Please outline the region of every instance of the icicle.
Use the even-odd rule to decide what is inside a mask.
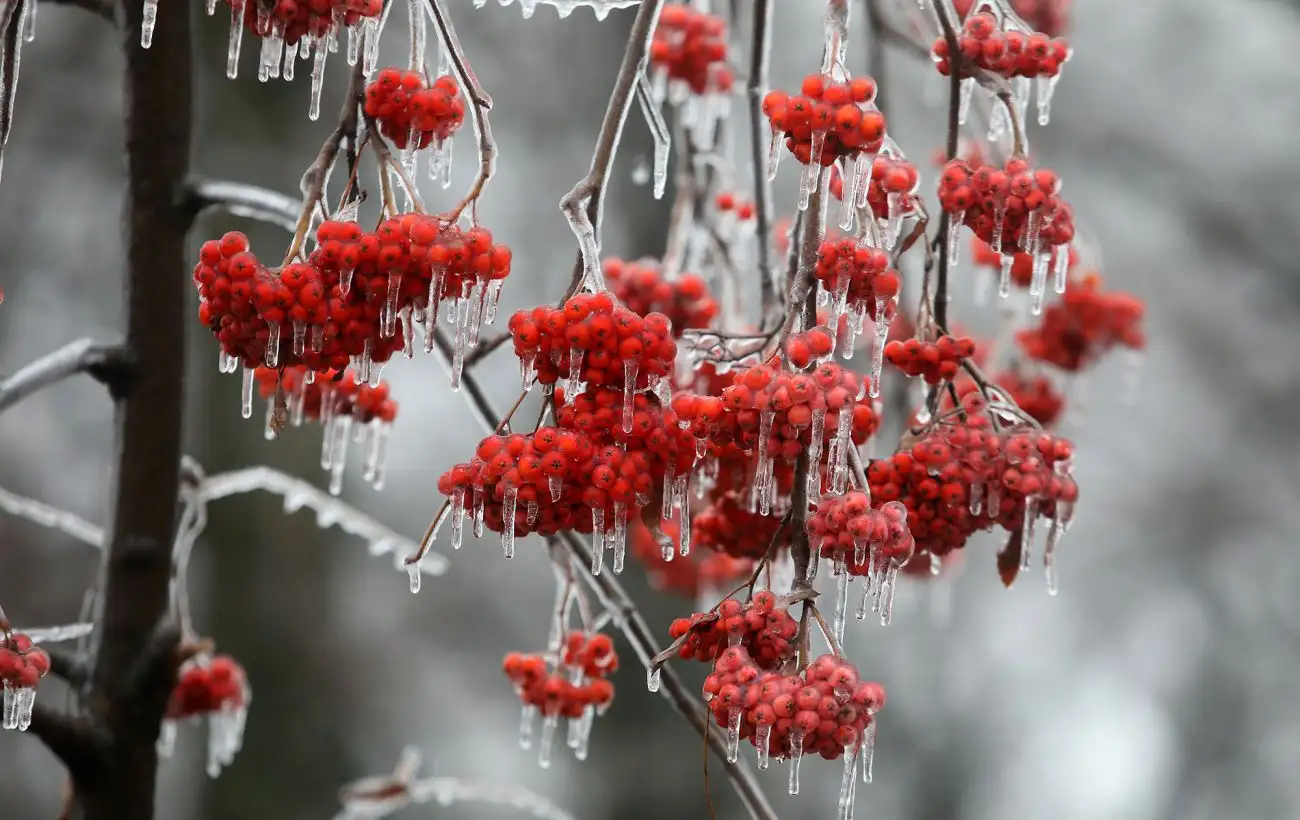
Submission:
[[[277,368],[279,364],[280,342],[281,333],[280,330],[280,323],[276,322],[268,322],[268,335],[264,353],[264,362],[267,368]]]
[[[544,716],[539,743],[539,752],[538,763],[541,768],[546,769],[550,767],[555,735],[558,727],[559,716],[554,714]]]
[[[688,497],[689,495],[690,474],[686,474],[678,479],[684,483],[683,487],[677,491],[680,495],[679,544],[679,554],[683,557],[690,555],[692,536],[692,522]]]
[[[616,502],[614,505],[613,564],[612,568],[615,574],[619,574],[623,572],[626,552],[628,523],[626,505]],[[683,531],[688,526],[683,522]]]
[[[770,742],[772,727],[770,724],[761,724],[756,727],[753,741],[757,750],[757,766],[760,771],[768,769],[770,764]]]
[[[972,77],[968,77],[960,81],[959,113],[958,118],[959,124],[964,125],[966,124],[977,81]]]
[[[602,571],[606,546],[605,523],[604,508],[596,507],[591,509],[592,519],[592,566],[591,570],[593,575],[600,575]]]
[[[768,156],[768,182],[775,180],[781,155],[780,149],[781,143],[784,133],[773,125],[772,130]]]
[[[799,795],[800,765],[803,754],[803,732],[792,730],[789,736],[789,758],[790,766],[788,791],[790,795]]]
[[[649,692],[654,693],[659,691],[661,683],[662,667],[655,665],[648,669],[647,674],[647,687]]]
[[[156,745],[156,751],[160,758],[170,758],[174,751],[175,741],[177,734],[177,726],[175,720],[164,719],[161,725],[158,739]]]
[[[467,342],[468,347],[478,347],[480,331],[483,321],[483,316],[487,292],[486,284],[480,279],[472,287],[470,297],[470,312],[467,322],[468,335]]]
[[[873,773],[877,731],[876,719],[873,714],[866,728],[862,751],[863,759],[863,782],[869,784],[873,782]]]
[[[409,587],[412,594],[417,594],[420,590],[422,577],[419,562],[407,565],[409,581]]]
[[[1032,496],[1026,498],[1022,521],[1020,563],[1020,570],[1025,571],[1030,569],[1032,561],[1032,553],[1035,525],[1038,513],[1038,499]]]
[[[675,479],[674,464],[670,459],[665,466],[665,474],[663,479],[662,492],[662,500],[661,519],[666,521],[672,519],[675,502],[674,489],[676,485]]]
[[[342,415],[336,423],[339,428],[338,443],[331,460],[331,469],[329,490],[331,494],[336,496],[340,494],[342,489],[348,444],[348,438],[353,420],[352,415]]]
[[[869,394],[872,399],[879,397],[881,388],[884,351],[889,330],[889,321],[886,317],[886,313],[890,300],[877,297],[876,302],[875,335],[873,341]]]
[[[552,503],[558,503],[562,495],[563,489],[563,480],[562,476],[556,475],[548,475],[548,487]]]
[[[454,142],[453,138],[449,137],[441,142],[436,150],[440,155],[439,163],[440,175],[440,184],[443,189],[449,188],[451,184],[451,177],[453,154],[453,146]]]
[[[145,0],[144,4],[141,31],[141,47],[145,49],[150,48],[157,15],[158,0]],[[29,18],[34,20],[34,13]],[[1040,91],[1040,105],[1042,96]],[[25,38],[30,42],[30,38]]]
[[[849,820],[853,812],[853,798],[859,757],[856,739],[853,745],[845,747],[843,757],[844,761],[841,785],[838,802],[838,820]]]
[[[227,75],[229,79],[236,79],[238,71],[238,64],[244,28],[244,3],[254,0],[231,0],[231,25],[229,34],[227,62]]]
[[[274,397],[266,403],[264,434],[264,439],[270,441],[277,439],[276,418],[276,404]]]
[[[306,324],[301,320],[294,319],[292,326],[292,347],[294,355],[300,357],[305,354],[306,346]],[[274,367],[276,365],[268,364],[268,366]],[[270,352],[268,342],[268,353]]]
[[[892,619],[893,604],[895,599],[901,564],[896,563],[891,560],[885,570],[880,582],[879,596],[880,621],[882,626],[889,626]]]
[[[372,471],[369,479],[375,490],[383,490],[386,480],[386,472],[388,456],[388,447],[390,439],[391,429],[390,425],[386,423],[377,423],[372,437]]]
[[[836,568],[838,579],[836,602],[832,632],[837,642],[842,642],[847,615],[850,586],[852,582],[852,578],[842,558],[837,561]]]
[[[451,387],[453,391],[459,391],[460,380],[464,365],[469,306],[469,299],[462,295],[455,299],[455,332],[453,346],[453,356],[451,380]]]
[[[535,524],[539,510],[539,506],[537,501],[530,499],[527,504],[526,520],[529,526],[531,526]]]
[[[526,704],[522,707],[519,734],[519,739],[520,749],[527,750],[532,747],[534,723],[538,710],[536,706]]]
[[[402,277],[402,272],[389,271],[385,296],[385,301],[382,311],[380,332],[383,338],[392,338],[396,332],[396,322]]]
[[[1064,294],[1067,288],[1068,280],[1070,249],[1069,245],[1061,245],[1056,247],[1053,260],[1054,264],[1054,289],[1057,294]]]
[[[1055,597],[1059,590],[1056,551],[1066,528],[1058,510],[1052,517],[1046,541],[1044,556],[1044,565],[1048,594]],[[1062,502],[1057,501],[1058,509]]]
[[[757,444],[758,450],[754,483],[754,491],[758,496],[760,514],[765,515],[770,514],[770,493],[768,488],[769,476],[773,470],[773,460],[768,451],[772,428],[774,423],[775,413],[771,410],[761,410]]]
[[[208,16],[213,16],[216,10],[217,0],[206,0],[205,5],[205,9]]]
[[[623,404],[622,411],[622,429],[625,434],[631,434],[634,414],[634,396],[638,365],[638,361],[635,358],[624,360]]]
[[[499,305],[500,296],[503,288],[504,280],[498,279],[493,279],[488,283],[485,293],[485,300],[483,322],[488,325],[492,325],[496,317]]]
[[[969,494],[969,511],[972,516],[977,516],[981,514],[983,506],[983,497],[984,483],[976,481],[970,485]]]
[[[452,525],[452,547],[456,550],[460,549],[463,539],[463,527],[465,512],[465,489],[458,488],[453,491],[451,508],[450,513]]]
[[[949,213],[949,229],[947,239],[947,249],[948,263],[950,267],[956,265],[959,259],[961,229],[964,222],[966,212],[963,209]]]
[[[849,471],[849,448],[854,446],[851,435],[851,429],[853,418],[852,408],[846,405],[838,411],[837,428],[831,443],[831,447],[834,458],[833,470],[831,478],[831,492],[836,495],[841,495],[847,490]]]
[[[671,146],[671,137],[662,113],[657,104],[649,75],[642,69],[637,78],[636,96],[653,138],[654,144],[653,164],[654,198],[659,200],[664,195],[668,173],[668,163]]]
[[[728,714],[727,743],[727,763],[734,763],[738,760],[741,722],[743,714],[743,710],[739,708],[731,708]]]
[[[323,85],[325,64],[329,50],[324,43],[318,43],[311,74],[311,90],[309,112],[309,119],[314,122],[319,118]],[[252,0],[242,0],[242,2],[249,2]]]
[[[569,360],[568,377],[566,386],[565,407],[571,405],[579,391],[581,381],[583,358],[584,351],[577,347],[571,347],[569,351]]]
[[[804,167],[801,178],[799,192],[798,209],[802,211],[807,209],[814,189],[817,185],[822,168],[820,161],[825,143],[826,131],[812,131],[810,160]]]
[[[515,533],[518,489],[512,486],[506,486],[503,496],[502,509],[502,518],[503,524],[501,537],[505,558],[510,559],[514,557],[515,547]]]
[[[999,296],[1004,299],[1009,296],[1011,289],[1011,276],[1015,260],[1014,254],[1010,253],[1004,253],[1001,260],[1000,276],[999,281]]]
[[[485,494],[483,485],[476,485],[473,492],[472,531],[475,537],[478,538],[482,536],[483,532],[485,517]]]
[[[580,761],[584,761],[588,755],[590,737],[595,717],[595,709],[589,706],[584,711],[580,720],[580,726],[577,743],[574,747],[575,758]]]
[[[284,51],[281,75],[285,81],[293,81],[295,74],[295,65],[298,55],[300,45],[297,41],[293,43],[287,43]]]
[[[255,382],[254,373],[254,369],[244,366],[242,373],[241,411],[243,419],[249,419],[252,415],[252,406]]]
[[[1038,114],[1037,118],[1039,126],[1046,126],[1050,123],[1051,111],[1051,106],[1056,86],[1060,79],[1059,73],[1053,76],[1041,75],[1037,77],[1036,92]]]

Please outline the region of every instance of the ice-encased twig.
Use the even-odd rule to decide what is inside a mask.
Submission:
[[[654,199],[660,199],[664,195],[668,173],[668,164],[671,147],[671,135],[662,112],[656,101],[652,82],[644,65],[638,73],[636,95],[654,141],[653,184]]]
[[[103,530],[95,525],[73,514],[28,498],[12,493],[0,487],[0,511],[28,520],[41,526],[60,531],[87,545],[102,549],[105,536]]]
[[[262,221],[294,233],[302,208],[302,202],[275,191],[257,186],[228,181],[201,180],[192,184],[189,193],[200,210],[219,207],[236,216]]]
[[[66,642],[79,639],[92,633],[95,628],[95,623],[74,623],[70,624],[48,627],[23,628],[15,630],[27,636],[34,644]]]
[[[406,573],[405,556],[418,552],[418,545],[410,539],[397,533],[377,521],[309,483],[268,467],[260,466],[220,474],[204,479],[198,497],[205,502],[258,490],[262,490],[283,496],[286,513],[292,513],[304,507],[315,510],[318,526],[324,528],[333,526],[367,541],[371,556],[394,554],[396,568]],[[424,574],[436,576],[445,574],[449,563],[444,556],[430,552],[425,555],[421,567]]]

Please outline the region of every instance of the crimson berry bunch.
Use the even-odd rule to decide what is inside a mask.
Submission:
[[[841,633],[846,616],[849,585],[853,577],[866,577],[867,583],[857,618],[865,618],[867,598],[874,597],[874,610],[880,613],[882,626],[890,623],[898,575],[914,556],[915,542],[908,527],[906,506],[896,501],[888,502],[875,509],[871,508],[871,497],[867,492],[851,491],[842,496],[825,499],[807,523],[811,544],[816,554],[833,562],[833,573],[839,580],[835,619],[837,633]]]
[[[431,84],[426,83],[424,73],[389,67],[381,70],[365,89],[364,108],[367,115],[375,118],[381,133],[400,149],[423,149],[432,144],[439,145],[452,137],[464,122],[465,108],[455,79],[449,75],[438,76]]]
[[[726,94],[732,90],[734,75],[728,63],[727,28],[722,18],[698,11],[685,4],[671,3],[663,6],[651,43],[649,54],[651,65],[674,83],[696,95]]]
[[[1024,373],[1020,368],[993,375],[993,380],[1022,411],[1045,428],[1051,428],[1061,417],[1065,409],[1066,400],[1051,378],[1045,375]],[[956,388],[959,398],[978,391],[978,387],[972,379],[964,378],[957,381]]]
[[[972,238],[973,262],[978,265],[1000,270],[1002,278],[1000,290],[1005,297],[1012,285],[1024,289],[1030,288],[1033,283],[1035,264],[1035,258],[1024,252],[1017,252],[1005,255],[994,251],[986,242],[976,236]],[[1077,266],[1080,259],[1077,249],[1071,246],[1067,249],[1059,247],[1051,248],[1051,257],[1048,264],[1059,276],[1066,274]],[[1063,264],[1057,255],[1063,252],[1069,253]],[[1058,292],[1064,289],[1064,284],[1058,282],[1057,288]]]
[[[963,57],[976,67],[1010,79],[1015,77],[1034,78],[1041,77],[1052,78],[1057,76],[1070,55],[1069,44],[1062,38],[1053,38],[1038,32],[1026,32],[1003,28],[996,14],[989,12],[979,12],[966,17],[959,38],[959,46]],[[940,73],[948,77],[953,69],[948,41],[942,36],[933,44],[932,53]],[[962,77],[969,76],[969,72],[962,70]]]
[[[159,745],[163,755],[169,754],[175,738],[177,725],[180,721],[207,718],[209,727],[207,772],[212,777],[217,777],[222,767],[230,764],[241,747],[247,712],[252,695],[243,666],[227,655],[217,656],[187,664],[182,670],[167,704]]]
[[[746,503],[739,492],[731,491],[717,493],[711,503],[697,514],[693,524],[695,543],[701,548],[739,558],[759,560],[765,556],[780,526],[779,519],[757,513]]]
[[[3,710],[0,729],[26,731],[30,724],[38,686],[50,669],[50,658],[45,651],[34,645],[28,634],[6,631],[0,638],[0,683],[3,687]]]
[[[894,341],[886,344],[884,354],[887,360],[909,377],[921,377],[929,385],[935,385],[952,380],[957,374],[962,361],[970,358],[975,354],[976,346],[974,340],[968,337],[957,337],[945,334],[932,341],[925,341],[915,338],[904,341]]]
[[[582,433],[597,447],[616,446],[630,453],[644,453],[649,459],[649,472],[655,478],[677,475],[691,469],[697,457],[693,440],[677,423],[678,419],[671,409],[663,408],[656,397],[638,392],[631,395],[631,401],[620,391],[607,388],[590,387],[570,399],[567,391],[557,387],[555,398],[557,422],[561,428]]]
[[[1014,13],[1036,31],[1055,37],[1063,35],[1069,27],[1069,17],[1072,0],[1011,0],[1010,5]],[[954,5],[959,16],[965,18],[978,3],[974,0],[954,0]]]
[[[862,207],[869,207],[875,220],[886,223],[882,245],[891,246],[897,241],[903,220],[907,215],[915,213],[919,202],[919,175],[917,167],[895,150],[890,150],[891,143],[887,141],[886,146],[872,161],[868,178],[851,180],[852,185],[857,186],[859,201]],[[830,194],[837,200],[845,201],[845,175],[836,167],[832,172],[829,188]]]
[[[722,651],[704,685],[704,695],[715,723],[728,729],[729,757],[736,759],[741,738],[747,740],[757,748],[759,769],[767,768],[772,757],[790,760],[790,793],[799,793],[799,764],[804,754],[816,754],[827,760],[844,758],[846,770],[841,789],[841,804],[851,799],[860,761],[868,773],[875,739],[875,715],[885,704],[885,691],[880,684],[862,681],[856,668],[850,662],[830,654],[814,659],[801,674],[783,675],[775,671],[763,672],[741,647],[735,646]]]
[[[676,339],[687,329],[709,327],[718,316],[719,306],[704,279],[697,274],[687,273],[670,280],[666,278],[660,266],[651,260],[628,262],[617,259],[607,259],[603,265],[604,277],[615,298],[630,310],[643,317],[653,313],[663,314],[670,320]]]
[[[1101,356],[1118,345],[1138,351],[1146,347],[1142,326],[1145,310],[1142,300],[1128,293],[1103,291],[1100,276],[1094,273],[1070,283],[1063,298],[1045,310],[1038,325],[1021,331],[1017,335],[1017,343],[1028,358],[1050,364],[1068,372],[1077,372],[1091,365]]]
[[[539,654],[508,653],[504,658],[503,670],[523,704],[521,744],[525,749],[531,746],[533,721],[538,714],[542,716],[542,732],[539,744],[539,764],[548,768],[556,730],[562,717],[568,721],[568,744],[579,760],[585,759],[590,732],[596,716],[605,713],[614,698],[614,685],[606,677],[618,669],[618,659],[611,639],[605,634],[574,631],[567,634],[557,653]]]
[[[753,202],[733,192],[724,191],[717,194],[714,200],[714,206],[719,213],[732,216],[737,223],[747,224],[755,218],[755,206]]]
[[[678,618],[670,625],[669,634],[675,641],[682,640],[677,655],[683,659],[691,659],[712,663],[729,647],[737,646],[743,648],[749,658],[761,669],[769,670],[779,667],[793,651],[799,622],[790,615],[775,594],[769,591],[758,591],[748,603],[729,598],[721,602],[713,613],[696,612],[688,618]]]
[[[245,26],[260,37],[277,39],[290,46],[298,45],[303,40],[324,42],[339,25],[350,28],[368,18],[377,19],[383,11],[383,0],[280,0],[266,5],[245,0],[228,1],[237,14],[241,11]]]
[[[804,332],[792,333],[786,341],[785,350],[786,359],[794,369],[804,370],[814,363],[821,364],[830,358],[834,351],[835,337],[828,328],[820,326]]]

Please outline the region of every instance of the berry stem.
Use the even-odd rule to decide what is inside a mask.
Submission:
[[[820,611],[815,604],[811,600],[806,602],[806,607],[811,613],[816,622],[823,637],[835,656],[842,659],[846,658],[843,648],[835,637],[833,632],[829,627]]]

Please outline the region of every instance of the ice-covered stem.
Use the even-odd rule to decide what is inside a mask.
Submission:
[[[493,104],[492,99],[481,86],[465,54],[444,4],[443,0],[424,0],[432,17],[446,53],[450,55],[452,66],[468,101],[476,137],[479,159],[479,169],[474,182],[466,196],[449,215],[449,221],[455,222],[467,206],[471,207],[471,218],[477,224],[477,205],[484,188],[494,175],[497,149],[492,133],[488,116]]]
[[[781,311],[781,286],[771,256],[772,188],[767,167],[769,139],[767,121],[761,110],[762,98],[768,91],[773,5],[771,0],[755,0],[753,7],[753,32],[747,88],[749,107],[751,147],[754,176],[755,211],[761,302],[760,329],[774,324]]]
[[[947,253],[949,232],[960,229],[960,225],[953,225],[951,215],[945,210],[940,216],[937,239],[935,245],[939,249],[936,282],[934,293],[934,318],[939,325],[947,327],[948,283],[949,253]],[[948,161],[954,160],[958,151],[961,87],[962,80],[961,73],[955,66],[950,72],[945,155]],[[956,30],[948,14],[947,3],[942,0],[935,0],[934,8],[939,19],[950,54],[962,54]]]
[[[814,603],[810,601],[806,604],[824,639],[834,655],[840,658],[845,658],[846,656],[842,647],[836,638],[833,630],[829,627],[820,611]]]
[[[597,283],[603,280],[598,257],[606,181],[616,153],[625,121],[631,108],[634,90],[648,58],[648,49],[664,0],[643,0],[633,22],[613,91],[602,121],[589,172],[560,200],[560,207],[579,241],[579,253],[564,301],[580,290],[585,278],[594,278]]]
[[[299,201],[273,190],[238,182],[219,180],[197,180],[191,182],[187,189],[187,202],[192,214],[198,216],[210,209],[219,208],[235,216],[265,222],[292,232],[296,231],[301,205]]]
[[[115,5],[107,0],[40,0],[46,3],[76,7],[86,11],[112,24],[116,24]]]
[[[806,316],[811,325],[815,324],[816,308],[815,272],[819,249],[824,233],[824,210],[826,173],[824,168],[819,168],[807,209],[801,215],[798,225],[799,231],[798,242],[791,241],[791,252],[797,263],[794,275],[790,277],[790,290],[784,322],[777,337],[777,350],[781,350],[800,317]]]
[[[508,332],[500,332],[492,335],[481,335],[478,346],[472,351],[466,354],[464,362],[464,369],[468,369],[489,356],[507,342],[513,341],[513,336]]]
[[[28,498],[14,494],[0,487],[0,511],[25,519],[42,526],[58,530],[88,545],[102,549],[104,545],[104,534],[101,528],[73,514]]]
[[[118,395],[127,390],[133,371],[127,349],[121,345],[109,345],[87,338],[72,342],[36,360],[0,383],[0,413],[41,390],[81,373],[86,373],[107,386],[111,394]]]
[[[414,795],[421,797],[426,795],[443,807],[455,803],[476,803],[505,806],[516,809],[525,814],[543,820],[574,820],[573,815],[549,800],[520,786],[514,785],[480,783],[452,778],[430,778],[413,782],[411,789]]]
[[[284,260],[285,265],[300,253],[311,224],[313,211],[320,204],[330,171],[334,164],[341,146],[345,139],[349,141],[349,157],[353,156],[356,149],[356,137],[364,83],[364,60],[358,60],[352,69],[348,86],[336,126],[322,145],[316,157],[302,177],[300,187],[303,197],[301,209],[294,227],[294,236]]]
[[[660,690],[680,714],[684,717],[704,736],[724,765],[729,780],[754,820],[777,820],[777,816],[768,803],[748,766],[741,762],[727,763],[727,743],[724,733],[711,727],[700,713],[697,703],[684,684],[671,669],[664,669]],[[634,603],[613,573],[606,573],[596,576],[580,573],[589,581],[614,615],[614,622],[627,639],[642,662],[648,665],[657,651],[655,637]],[[502,422],[472,371],[466,371],[461,380],[472,411],[484,430],[491,433],[501,428]],[[580,566],[592,566],[592,556],[586,544],[571,532],[564,532],[560,538],[564,546]],[[436,346],[446,360],[450,363],[451,348],[442,328],[437,328],[435,339]],[[648,0],[641,9],[652,5]]]
[[[390,171],[398,177],[415,213],[425,213],[415,182],[411,179],[402,163],[395,159],[390,148],[380,132],[376,120],[369,113],[362,113],[367,128],[366,141],[374,152],[379,166],[380,180],[383,191],[384,205],[389,217],[396,217],[399,213],[392,196],[389,178]]]

